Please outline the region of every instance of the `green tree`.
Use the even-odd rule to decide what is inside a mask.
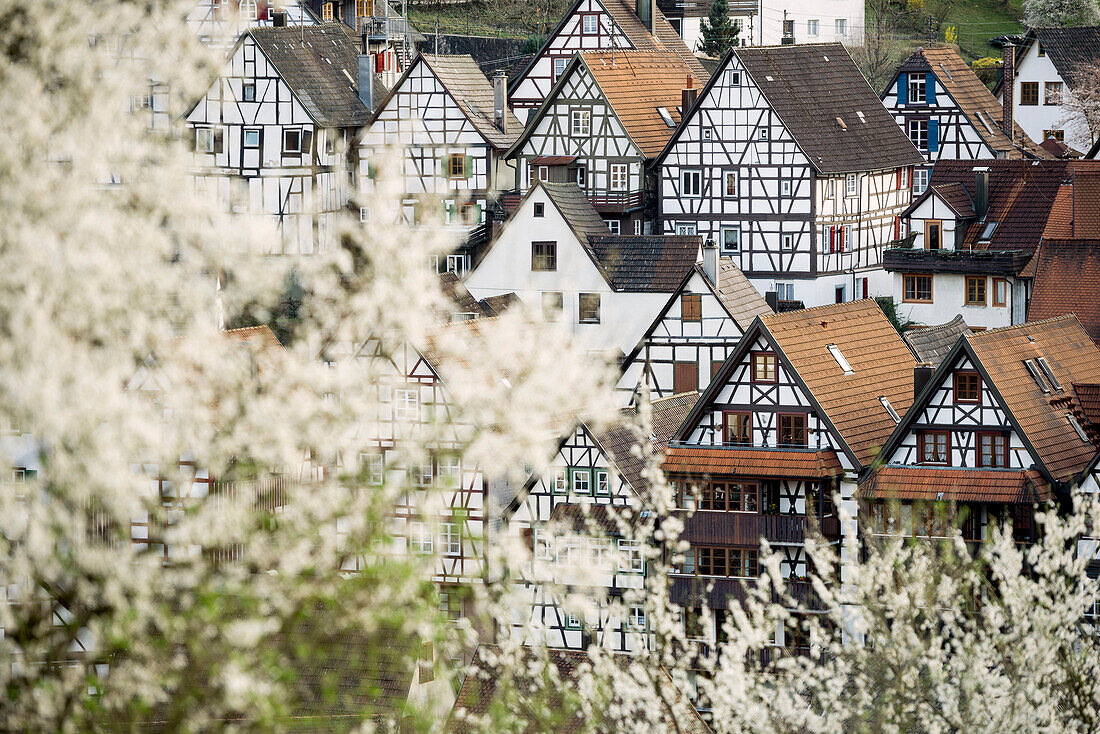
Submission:
[[[740,25],[729,18],[729,8],[727,0],[713,0],[708,17],[701,24],[702,39],[701,46],[703,53],[710,57],[719,57],[731,47],[739,44]]]

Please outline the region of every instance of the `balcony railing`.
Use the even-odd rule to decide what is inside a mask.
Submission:
[[[683,538],[691,543],[729,545],[758,545],[761,538],[780,543],[803,543],[812,519],[801,515],[776,515],[715,511],[696,511],[690,517],[686,517]],[[831,540],[839,538],[840,534],[839,520],[835,516],[820,519],[820,529],[823,536]]]
[[[358,34],[366,34],[369,40],[376,41],[401,38],[407,34],[407,20],[399,16],[386,18],[364,17],[357,19]]]
[[[624,212],[641,207],[643,203],[643,190],[628,192],[613,192],[594,194],[589,194],[588,198],[591,204],[600,212]]]

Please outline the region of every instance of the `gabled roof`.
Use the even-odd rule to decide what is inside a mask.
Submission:
[[[616,292],[628,292],[670,293],[676,291],[697,260],[702,238],[696,235],[651,235],[607,236],[591,237],[584,243],[607,281]]]
[[[592,431],[593,437],[608,454],[614,465],[634,490],[643,497],[651,484],[643,475],[645,464],[644,457],[633,454],[633,449],[641,440],[634,427],[637,419],[637,406],[620,410],[620,420],[599,431]],[[651,402],[651,434],[647,440],[654,452],[663,452],[674,433],[699,398],[699,394],[693,391],[656,399]]]
[[[963,469],[933,466],[887,465],[875,470],[860,482],[857,497],[861,499],[884,499],[903,500],[1029,504],[1048,501],[1053,498],[1049,486],[1038,472],[1031,470],[999,469]]]
[[[1029,306],[1028,319],[1038,320],[1074,313],[1091,338],[1100,344],[1100,239],[1086,240],[1065,240],[1045,239],[1037,256],[1036,272]]]
[[[1067,86],[1074,87],[1077,80],[1077,72],[1090,65],[1100,64],[1100,25],[1068,28],[1040,28],[1031,30],[1028,34],[1024,46],[1017,51],[1017,59],[1021,59],[1037,36],[1046,55],[1052,63]]]
[[[542,188],[558,210],[579,241],[585,244],[590,237],[604,236],[609,234],[608,226],[576,183],[552,183],[539,181],[531,190]]]
[[[935,326],[906,330],[902,337],[913,352],[918,361],[937,367],[952,350],[960,337],[971,331],[961,315],[956,315],[951,321]]]
[[[1010,140],[1001,127],[1004,108],[952,46],[936,45],[916,50],[898,71],[923,69],[931,71],[948,92],[986,144],[993,150],[1015,159],[1025,155],[1036,158],[1049,158],[1053,156],[1032,141],[1018,124],[1014,124],[1014,139]]]
[[[358,95],[358,40],[344,24],[321,24],[309,26],[251,28],[247,32],[293,92],[315,123],[323,127],[357,127],[367,124],[372,112],[364,106]],[[378,76],[372,74],[374,100],[381,100],[387,93]]]
[[[742,330],[746,330],[755,318],[773,314],[772,310],[763,297],[743,273],[733,262],[732,258],[720,258],[718,265],[718,284],[713,289],[720,302]]]
[[[731,55],[736,55],[816,170],[829,174],[885,169],[922,164],[924,159],[871,88],[845,48],[840,43],[758,47],[735,47],[729,51],[720,68],[725,68]],[[716,74],[700,96],[701,100],[721,75]]]
[[[971,218],[975,216],[972,199],[968,190],[957,182],[953,182],[930,187],[928,189],[934,193],[961,218]]]

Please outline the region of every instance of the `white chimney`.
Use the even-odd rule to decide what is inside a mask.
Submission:
[[[708,237],[703,246],[703,261],[702,265],[704,274],[710,283],[714,288],[718,288],[718,249],[713,239]]]
[[[502,70],[498,70],[493,77],[494,101],[494,125],[503,133],[508,134],[507,125],[508,98],[507,89],[507,74]]]

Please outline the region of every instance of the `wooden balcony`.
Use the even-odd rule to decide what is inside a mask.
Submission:
[[[685,519],[684,539],[693,544],[755,546],[764,538],[774,543],[795,544],[804,542],[811,519],[801,515],[775,515],[714,511],[697,511]],[[837,517],[826,517],[820,522],[822,535],[831,541],[840,537],[840,525]]]
[[[589,193],[587,197],[592,205],[601,213],[623,213],[643,207],[644,192],[638,189],[637,191],[625,192]]]

